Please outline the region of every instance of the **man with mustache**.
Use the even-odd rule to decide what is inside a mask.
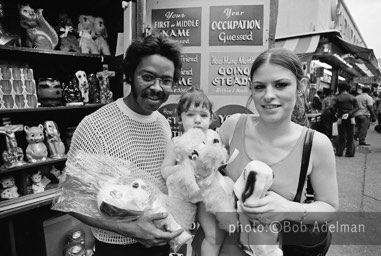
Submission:
[[[180,45],[174,41],[161,35],[151,35],[143,39],[134,41],[127,50],[123,65],[123,71],[126,78],[125,82],[131,86],[131,91],[129,95],[106,105],[83,119],[78,126],[73,136],[67,161],[69,163],[74,160],[77,151],[83,150],[89,153],[99,153],[130,161],[140,169],[149,174],[153,182],[165,193],[167,192],[165,181],[161,175],[160,169],[166,146],[171,138],[171,132],[169,124],[165,117],[156,110],[167,100],[174,84],[180,80],[181,58]],[[165,218],[167,214],[162,213],[154,214],[145,214],[134,221],[106,221],[92,218],[76,213],[69,213],[74,217],[91,226],[92,232],[96,238],[95,245],[97,256],[107,255],[169,255],[168,241],[179,235],[183,231],[167,232],[158,229],[152,222]]]

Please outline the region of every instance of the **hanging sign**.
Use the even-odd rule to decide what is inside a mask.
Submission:
[[[152,9],[152,20],[153,32],[160,32],[167,36],[171,37],[179,42],[185,46],[201,46],[201,7],[192,7],[188,8],[162,9]]]
[[[263,5],[241,5],[237,6],[211,6],[210,9],[209,45],[212,46],[237,45],[263,45],[263,24],[264,12]]]

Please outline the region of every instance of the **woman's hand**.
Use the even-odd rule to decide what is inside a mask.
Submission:
[[[258,221],[263,224],[269,224],[275,221],[281,221],[286,219],[286,213],[291,212],[293,202],[288,200],[276,193],[272,191],[268,191],[264,197],[254,202],[250,203],[246,203],[242,204],[242,209],[252,222]]]

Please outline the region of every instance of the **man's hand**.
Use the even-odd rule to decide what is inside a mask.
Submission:
[[[179,230],[172,232],[167,232],[157,228],[154,223],[155,221],[165,219],[169,213],[157,213],[155,214],[147,214],[140,217],[136,220],[126,224],[125,230],[123,225],[120,226],[121,232],[118,232],[124,235],[133,238],[142,244],[147,247],[157,246],[161,246],[167,244],[169,240],[170,240],[180,235],[184,230]]]

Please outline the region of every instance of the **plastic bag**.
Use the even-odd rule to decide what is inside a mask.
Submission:
[[[67,163],[65,170],[66,178],[60,185],[52,204],[52,209],[65,212],[74,212],[94,218],[108,220],[135,220],[144,213],[151,213],[168,212],[168,217],[163,220],[157,221],[156,225],[162,227],[167,231],[173,232],[180,229],[184,229],[183,233],[169,242],[172,250],[176,252],[182,245],[193,237],[188,233],[195,216],[188,216],[184,215],[184,210],[194,206],[170,197],[161,192],[158,179],[134,166],[131,162],[122,160],[109,156],[98,154],[91,154],[83,152],[79,152],[76,156],[74,161]],[[182,209],[181,214],[177,209]]]

